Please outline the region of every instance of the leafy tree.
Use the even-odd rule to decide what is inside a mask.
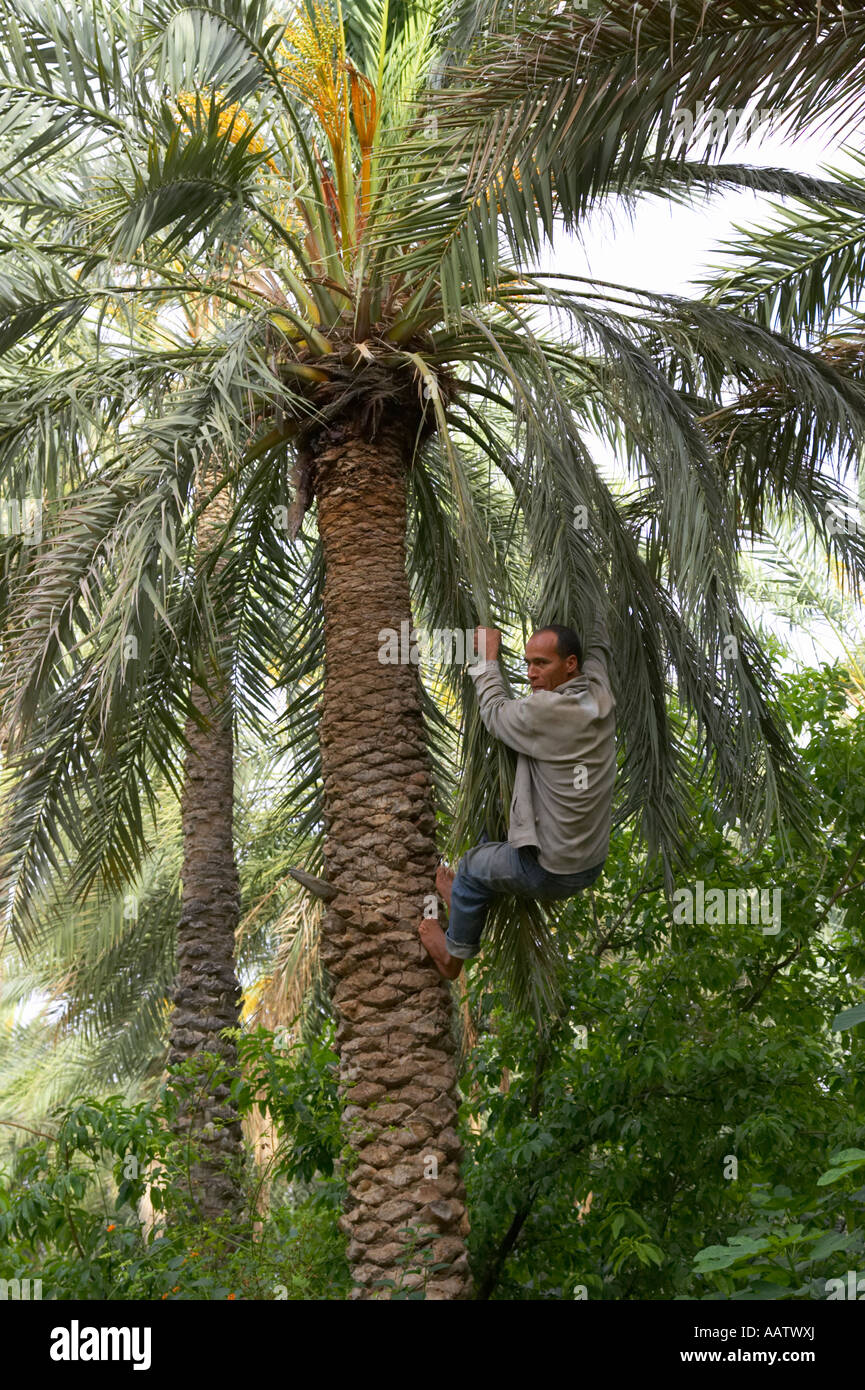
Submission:
[[[39,1280],[43,1299],[317,1299],[346,1297],[350,1282],[343,1241],[336,1224],[343,1184],[329,1176],[340,1140],[334,1054],[326,1039],[314,1048],[274,1049],[272,1034],[254,1033],[238,1041],[249,1084],[239,1086],[223,1053],[210,1053],[178,1066],[155,1099],[129,1106],[118,1097],[86,1097],[57,1110],[17,1148],[8,1172],[0,1175],[0,1278]],[[256,1183],[244,1188],[242,1210],[202,1224],[191,1215],[186,1196],[196,1166],[209,1158],[202,1136],[187,1128],[182,1139],[172,1138],[179,1114],[189,1111],[190,1096],[200,1087],[202,1064],[212,1071],[216,1084],[230,1086],[239,1115],[261,1106],[274,1116],[278,1140],[270,1166],[270,1178],[281,1183],[263,1227],[258,1220]],[[138,1203],[146,1196],[154,1219],[142,1226]],[[300,1182],[306,1190],[290,1199],[291,1185]]]
[[[862,824],[865,790],[861,709],[849,703],[847,670],[827,666],[789,677],[785,698],[811,784],[818,853],[799,846],[791,859],[774,836],[756,856],[719,819],[708,799],[696,808],[690,866],[679,881],[692,891],[722,889],[726,911],[682,922],[663,893],[659,866],[618,840],[603,887],[561,913],[557,928],[565,957],[564,1006],[540,1034],[516,1014],[489,963],[468,982],[475,1043],[464,1068],[462,1112],[470,1154],[471,1248],[479,1298],[515,1299],[823,1298],[833,1293],[826,1283],[860,1267],[865,1243],[861,1170],[865,1132],[865,1076],[863,1072]],[[755,921],[753,910],[727,912],[731,888],[780,894],[778,919]]]

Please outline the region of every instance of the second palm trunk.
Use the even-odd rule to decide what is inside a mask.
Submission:
[[[188,1195],[203,1220],[236,1219],[243,1209],[243,1152],[241,1126],[229,1084],[238,1073],[236,1043],[222,1036],[222,1030],[238,1028],[240,992],[235,963],[235,935],[239,919],[240,895],[233,839],[234,761],[231,670],[225,638],[229,624],[226,615],[217,610],[215,620],[218,631],[205,687],[193,679],[190,699],[197,715],[186,722],[187,747],[181,808],[183,828],[182,911],[178,927],[177,970],[171,1026],[169,1062],[180,1065],[207,1053],[219,1061],[205,1064],[196,1085],[184,1099],[177,1122],[178,1133],[189,1143]],[[231,510],[226,489],[205,505],[196,528],[199,565],[229,526]],[[196,500],[205,499],[219,477],[212,461],[196,485]]]

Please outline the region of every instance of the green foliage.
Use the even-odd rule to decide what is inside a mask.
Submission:
[[[303,1065],[289,1064],[289,1057],[296,1058],[299,1048],[284,1047],[279,1036],[260,1028],[254,1033],[237,1033],[238,1060],[243,1079],[234,1083],[234,1097],[242,1114],[257,1106],[262,1115],[270,1115],[279,1134],[290,1140],[278,1149],[275,1171],[290,1180],[299,1178],[311,1183],[317,1174],[332,1178],[341,1141],[339,1105],[336,1082],[338,1059],[333,1049],[332,1032],[330,1027],[324,1037],[312,1037],[303,1048]]]
[[[703,1296],[708,1299],[782,1300],[827,1297],[827,1278],[843,1278],[852,1261],[860,1263],[865,1249],[862,1229],[849,1229],[848,1220],[862,1217],[854,1208],[865,1201],[865,1187],[856,1192],[841,1190],[820,1194],[819,1188],[838,1183],[865,1165],[865,1150],[847,1149],[834,1154],[834,1161],[841,1164],[821,1175],[812,1191],[795,1194],[782,1183],[769,1191],[768,1184],[754,1184],[747,1200],[754,1211],[753,1219],[722,1245],[708,1246],[696,1253],[693,1271],[718,1291]]]
[[[777,933],[751,921],[675,922],[659,867],[616,836],[604,879],[554,923],[559,1004],[539,1031],[486,960],[466,976],[476,1041],[464,1064],[462,1120],[471,1221],[469,1245],[478,1295],[502,1299],[672,1299],[828,1299],[829,1282],[862,1267],[865,1152],[865,1022],[858,1020],[863,974],[862,808],[865,796],[865,713],[847,702],[847,672],[830,666],[787,679],[783,700],[811,787],[817,855],[802,845],[786,858],[774,840],[750,852],[735,832],[720,825],[709,798],[697,803],[690,870],[678,880],[730,887],[780,885],[783,903]],[[248,1211],[240,1224],[206,1228],[183,1209],[184,1175],[195,1145],[171,1143],[166,1128],[180,1105],[220,1083],[222,1062],[210,1055],[177,1069],[156,1103],[129,1105],[116,1098],[71,1106],[19,1149],[0,1194],[0,1278],[40,1278],[47,1298],[343,1298],[351,1287],[337,1218],[345,1180],[332,1023],[316,1035],[237,1033],[243,1080],[230,1082],[241,1113],[268,1115],[279,1140],[269,1168],[248,1184]],[[422,1300],[431,1259],[407,1231],[400,1276],[381,1282],[381,1290],[396,1300]],[[136,1204],[146,1187],[161,1223],[142,1234]],[[263,1185],[269,1184],[269,1210],[260,1212]]]
[[[709,800],[697,805],[691,863],[676,885],[781,888],[778,932],[751,920],[675,922],[658,864],[634,855],[624,837],[617,838],[599,886],[563,912],[554,932],[564,961],[559,978],[562,1004],[539,1029],[516,1013],[499,977],[483,962],[467,976],[476,1040],[462,1078],[466,1176],[472,1222],[470,1248],[479,1296],[506,1299],[690,1299],[738,1297],[823,1298],[826,1282],[862,1265],[865,1143],[865,1023],[832,1028],[862,1000],[863,952],[862,813],[865,795],[865,713],[846,702],[847,672],[827,667],[788,679],[784,698],[811,785],[817,855],[801,846],[785,859],[774,839],[756,853],[719,824]]]
[[[327,1040],[274,1052],[272,1036],[259,1033],[242,1039],[241,1054],[250,1067],[247,1080],[232,1083],[240,1114],[257,1108],[273,1117],[279,1141],[272,1162],[262,1177],[247,1180],[247,1208],[238,1218],[205,1224],[188,1208],[188,1169],[205,1150],[191,1138],[175,1139],[170,1127],[203,1085],[209,1091],[224,1080],[224,1064],[215,1054],[203,1054],[173,1070],[157,1101],[129,1106],[117,1097],[82,1101],[54,1115],[55,1134],[36,1134],[16,1152],[10,1173],[0,1177],[0,1278],[41,1278],[43,1299],[335,1299],[346,1297],[350,1284],[343,1239],[336,1224],[345,1188],[334,1174],[339,1116],[333,1067],[335,1058]],[[142,1225],[138,1204],[147,1197],[156,1217],[149,1228]],[[272,1184],[268,1211],[258,1210],[264,1179]]]

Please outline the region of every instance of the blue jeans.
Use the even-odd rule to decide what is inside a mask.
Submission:
[[[538,864],[535,847],[515,848],[507,842],[485,842],[468,851],[461,859],[453,882],[446,945],[451,956],[467,959],[477,956],[489,905],[495,894],[506,894],[539,901],[552,901],[570,898],[595,881],[603,871],[604,864],[571,874],[553,874]]]

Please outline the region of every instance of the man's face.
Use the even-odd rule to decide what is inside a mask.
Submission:
[[[577,658],[574,654],[565,658],[559,656],[557,649],[557,635],[553,632],[541,632],[532,635],[525,648],[525,657],[529,682],[533,691],[540,690],[553,690],[579,673]]]

